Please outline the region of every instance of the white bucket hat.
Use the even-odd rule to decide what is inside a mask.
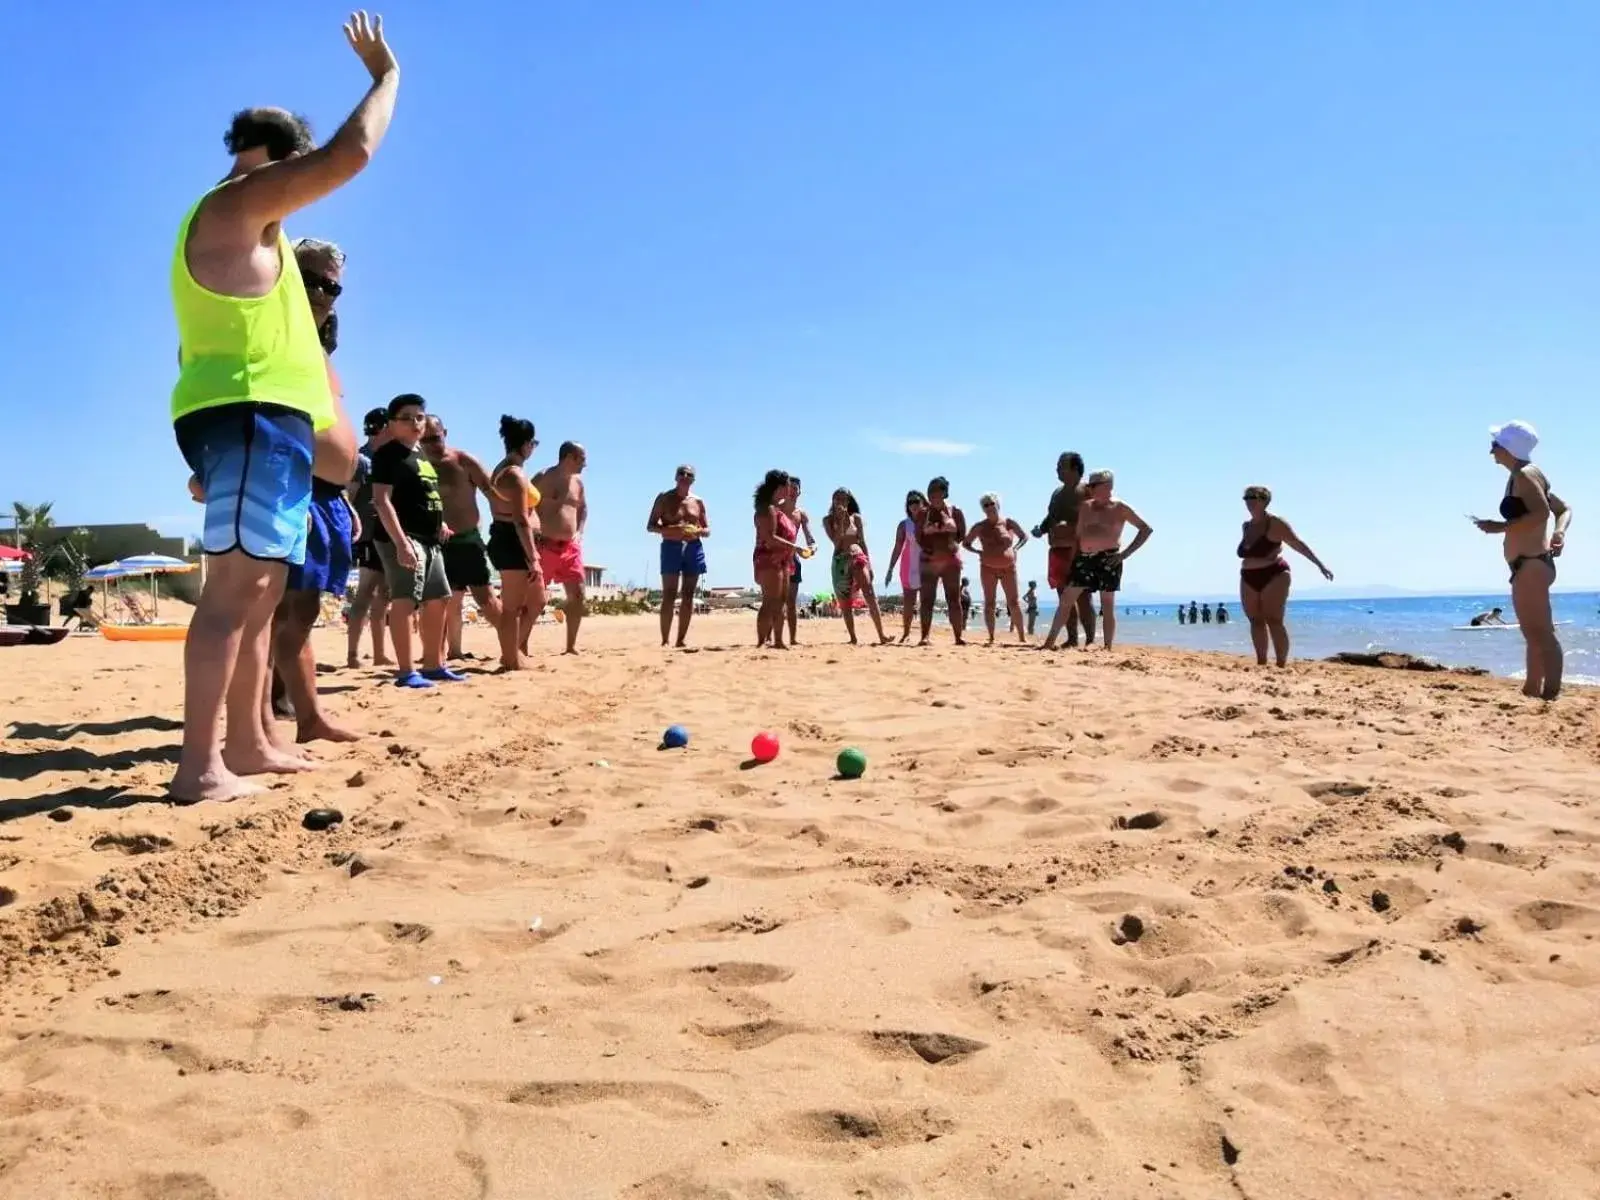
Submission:
[[[1514,420],[1501,425],[1490,427],[1490,431],[1494,444],[1521,460],[1529,460],[1539,440],[1537,432],[1529,422]]]

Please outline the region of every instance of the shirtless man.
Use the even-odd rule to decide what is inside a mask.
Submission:
[[[581,545],[587,518],[586,496],[580,474],[586,464],[586,450],[576,442],[563,442],[558,453],[558,462],[535,477],[533,484],[541,494],[539,509],[540,532],[534,539],[546,588],[561,582],[565,592],[566,654],[576,654],[576,642],[584,611],[584,571]]]
[[[1070,608],[1084,592],[1094,591],[1100,593],[1104,648],[1112,649],[1116,626],[1116,593],[1121,587],[1123,562],[1149,540],[1153,530],[1133,509],[1113,494],[1113,473],[1108,470],[1097,470],[1089,475],[1078,517],[1078,548],[1062,605]],[[1130,524],[1136,528],[1136,536],[1126,548],[1121,547],[1122,530]]]
[[[242,776],[306,769],[309,760],[273,746],[261,712],[268,683],[271,617],[282,595],[289,566],[304,562],[313,471],[325,480],[349,480],[356,466],[356,433],[329,385],[325,355],[282,220],[351,181],[367,164],[383,139],[393,114],[400,72],[378,21],[357,12],[343,30],[372,82],[364,98],[328,144],[315,149],[305,121],[280,108],[255,108],[237,113],[225,141],[235,159],[227,176],[199,199],[182,221],[169,274],[179,333],[180,374],[170,402],[175,437],[206,498],[202,545],[210,561],[186,642],[183,746],[169,793],[178,801],[224,800],[262,790]],[[221,739],[225,705],[228,737]]]
[[[663,594],[660,611],[661,645],[668,646],[674,603],[680,599],[676,645],[680,649],[686,645],[686,634],[693,614],[697,584],[706,571],[706,560],[702,540],[710,534],[709,519],[704,501],[691,491],[696,476],[693,466],[685,464],[677,467],[675,486],[656,497],[647,520],[647,532],[661,536],[660,570]]]
[[[809,522],[809,516],[798,504],[802,480],[797,476],[790,476],[791,487],[785,499],[779,502],[779,508],[794,520],[808,550],[815,549],[815,540]],[[802,579],[802,556],[798,554],[793,557],[786,614],[791,646],[797,644],[798,598]]]
[[[1067,628],[1067,646],[1076,646],[1079,621],[1083,625],[1085,646],[1094,644],[1095,618],[1090,596],[1085,592],[1074,607],[1062,601],[1077,548],[1077,518],[1084,491],[1082,484],[1084,465],[1081,455],[1068,451],[1058,457],[1057,474],[1060,486],[1053,492],[1045,518],[1032,532],[1035,537],[1046,537],[1049,545],[1047,575],[1048,587],[1057,594],[1058,604],[1043,649],[1053,649],[1062,629]]]
[[[537,511],[539,495],[527,478],[526,464],[538,445],[533,422],[507,414],[502,416],[499,429],[506,454],[491,473],[489,499],[491,514],[488,557],[502,579],[501,614],[498,626],[502,671],[525,669],[531,628],[545,605],[546,593],[534,539],[539,530]]]
[[[429,414],[421,444],[424,453],[435,466],[448,536],[441,546],[446,575],[452,591],[446,625],[447,659],[464,659],[462,641],[464,596],[469,590],[485,619],[498,628],[501,607],[490,585],[490,565],[481,531],[477,497],[479,492],[491,499],[490,478],[480,461],[469,453],[447,445],[447,430],[439,416]]]

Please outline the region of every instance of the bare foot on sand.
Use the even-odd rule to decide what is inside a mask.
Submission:
[[[290,754],[273,747],[267,747],[233,750],[225,746],[223,753],[224,761],[228,769],[236,775],[244,776],[260,774],[291,774],[313,770],[318,765],[315,761],[297,754]]]
[[[318,740],[339,743],[347,743],[361,740],[362,734],[336,726],[324,719],[298,729],[296,739],[297,743],[305,743]]]
[[[168,797],[176,803],[191,804],[202,802],[224,802],[262,793],[267,790],[261,785],[242,778],[225,768],[199,772],[191,776],[180,773],[174,777],[169,786]]]

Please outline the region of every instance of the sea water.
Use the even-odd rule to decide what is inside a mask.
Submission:
[[[1524,640],[1519,630],[1456,630],[1474,616],[1499,605],[1506,621],[1515,621],[1509,598],[1504,593],[1478,596],[1413,596],[1375,599],[1291,600],[1286,613],[1294,658],[1320,659],[1342,652],[1402,652],[1457,667],[1479,667],[1499,676],[1520,677],[1524,671]],[[1248,625],[1236,600],[1230,600],[1228,624],[1178,625],[1176,604],[1132,603],[1118,607],[1117,642],[1253,655]],[[1600,593],[1557,593],[1551,597],[1556,620],[1571,622],[1556,629],[1565,652],[1565,679],[1572,683],[1600,685]],[[1042,604],[1036,631],[1040,639],[1048,629],[1053,611]],[[981,603],[973,612],[976,635],[983,637]],[[1003,608],[998,630],[1006,625]]]

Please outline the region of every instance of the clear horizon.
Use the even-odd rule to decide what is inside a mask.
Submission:
[[[905,491],[941,473],[970,517],[990,489],[1029,528],[1043,514],[1061,449],[1117,469],[1119,490],[1156,529],[1125,578],[1148,595],[1232,593],[1243,485],[1272,484],[1280,511],[1342,579],[1490,594],[1505,588],[1499,546],[1463,518],[1496,507],[1506,476],[1487,458],[1488,425],[1525,416],[1545,435],[1536,457],[1576,514],[1562,575],[1600,579],[1600,489],[1587,457],[1599,440],[1600,325],[1600,163],[1589,150],[1600,91],[1590,51],[1600,38],[1600,7],[1546,2],[1510,9],[1242,2],[1223,9],[1024,6],[979,14],[951,6],[663,7],[627,0],[599,9],[491,4],[466,22],[416,0],[382,7],[404,75],[394,128],[367,173],[288,224],[290,233],[336,240],[349,252],[338,361],[353,414],[414,390],[445,416],[455,443],[490,458],[502,411],[533,418],[546,451],[571,438],[590,450],[588,557],[622,582],[656,583],[656,546],[644,518],[678,462],[694,462],[713,523],[708,584],[749,582],[751,489],[772,465],[800,473],[815,514],[838,483],[860,498],[880,581]],[[97,3],[79,11],[97,29],[64,72],[36,47],[58,43],[59,22],[43,6],[13,6],[0,56],[0,98],[35,116],[15,130],[12,185],[0,197],[18,286],[0,304],[14,349],[0,361],[12,437],[2,500],[54,501],[62,525],[144,521],[172,535],[198,531],[167,414],[176,338],[166,280],[181,214],[228,166],[220,135],[236,108],[277,103],[308,113],[326,138],[360,98],[365,82],[329,5],[289,0],[273,9],[274,37],[244,38],[232,11],[182,0],[152,12]],[[1022,552],[1022,578],[1045,579],[1042,547]],[[104,134],[112,100],[126,136]],[[1319,595],[1299,562],[1298,598]]]

